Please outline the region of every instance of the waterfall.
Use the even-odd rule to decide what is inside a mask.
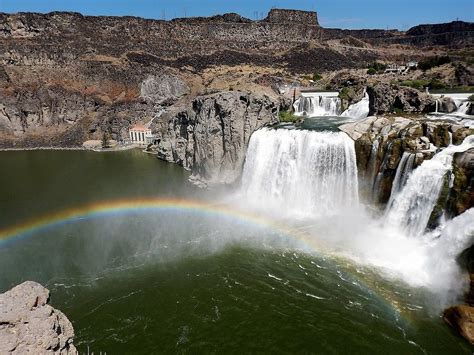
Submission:
[[[369,113],[369,98],[368,94],[364,91],[364,96],[362,100],[354,104],[350,105],[348,109],[347,110],[343,112],[341,116],[345,117],[349,117],[358,119],[362,119],[368,117]]]
[[[321,116],[336,116],[340,115],[341,109],[341,101],[338,96],[338,92],[330,93],[321,93],[316,92],[314,93],[303,93],[299,99],[295,101],[294,105],[295,115],[304,115],[312,117]]]
[[[474,136],[468,136],[461,145],[457,146],[451,145],[435,155],[431,160],[425,160],[409,177],[406,184],[400,192],[394,199],[386,214],[386,223],[397,226],[405,231],[409,236],[420,236],[424,231],[428,223],[431,214],[436,204],[443,185],[446,174],[452,170],[452,161],[454,153],[466,151],[468,149],[474,147]]]
[[[460,103],[457,107],[458,107],[456,113],[459,114],[466,115],[469,110],[471,103],[468,101]]]
[[[251,137],[244,167],[242,182],[242,189],[247,201],[257,206],[269,209],[276,208],[280,213],[297,216],[332,215],[345,208],[358,206],[358,182],[355,150],[354,143],[344,132],[321,132],[301,130],[271,129],[264,128],[255,132]]]
[[[412,153],[404,152],[397,168],[396,175],[393,182],[392,187],[390,198],[387,206],[388,210],[393,203],[395,198],[400,192],[405,185],[407,180],[413,169],[414,162],[416,154]]]

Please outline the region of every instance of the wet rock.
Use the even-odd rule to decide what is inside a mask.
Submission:
[[[0,295],[0,354],[6,353],[21,354],[25,353],[38,354],[78,354],[73,344],[74,332],[72,325],[63,313],[55,309],[49,305],[49,291],[36,282],[27,281]]]
[[[435,122],[427,122],[423,124],[423,128],[424,134],[437,148],[446,147],[451,143],[450,140],[451,140],[448,127],[445,123]]]
[[[451,216],[457,216],[474,206],[474,149],[472,148],[464,152],[454,154],[453,165],[453,172],[454,180],[452,188],[451,188],[447,205],[447,213]]]
[[[457,108],[455,103],[453,99],[449,97],[444,97],[439,99],[438,100],[438,112],[447,113],[451,113],[455,111],[456,111]]]
[[[458,332],[467,340],[472,344],[474,344],[474,307],[466,305],[458,305],[445,310],[443,316],[445,322]]]
[[[456,145],[457,145],[461,144],[466,137],[474,134],[474,128],[465,127],[465,126],[456,125],[452,125],[450,129],[452,133],[452,143]]]

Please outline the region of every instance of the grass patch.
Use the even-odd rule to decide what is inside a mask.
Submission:
[[[299,118],[299,117],[288,111],[285,111],[283,110],[279,112],[279,118],[280,122],[296,122]]]

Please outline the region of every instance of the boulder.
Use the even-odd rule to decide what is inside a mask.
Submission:
[[[445,321],[449,325],[458,332],[467,340],[472,344],[474,344],[474,307],[466,305],[460,305],[452,307],[445,310],[443,317]]]
[[[78,354],[73,344],[74,331],[71,323],[64,314],[49,305],[49,291],[38,283],[27,281],[0,295],[0,354],[10,353],[15,354],[29,353],[34,354]]]
[[[437,100],[438,104],[437,103],[438,112],[447,113],[451,113],[457,110],[457,107],[453,99],[449,97],[443,97]]]

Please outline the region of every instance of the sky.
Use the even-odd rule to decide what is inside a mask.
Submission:
[[[418,24],[448,22],[458,19],[473,22],[474,18],[474,0],[317,0],[179,0],[0,0],[0,12],[12,13],[19,12],[38,12],[45,13],[53,11],[73,11],[88,15],[136,16],[154,19],[170,19],[176,17],[207,16],[229,12],[236,12],[246,17],[253,19],[265,17],[268,11],[273,7],[317,11],[320,24],[325,27],[347,28],[351,29],[364,28],[394,28],[405,30]]]

